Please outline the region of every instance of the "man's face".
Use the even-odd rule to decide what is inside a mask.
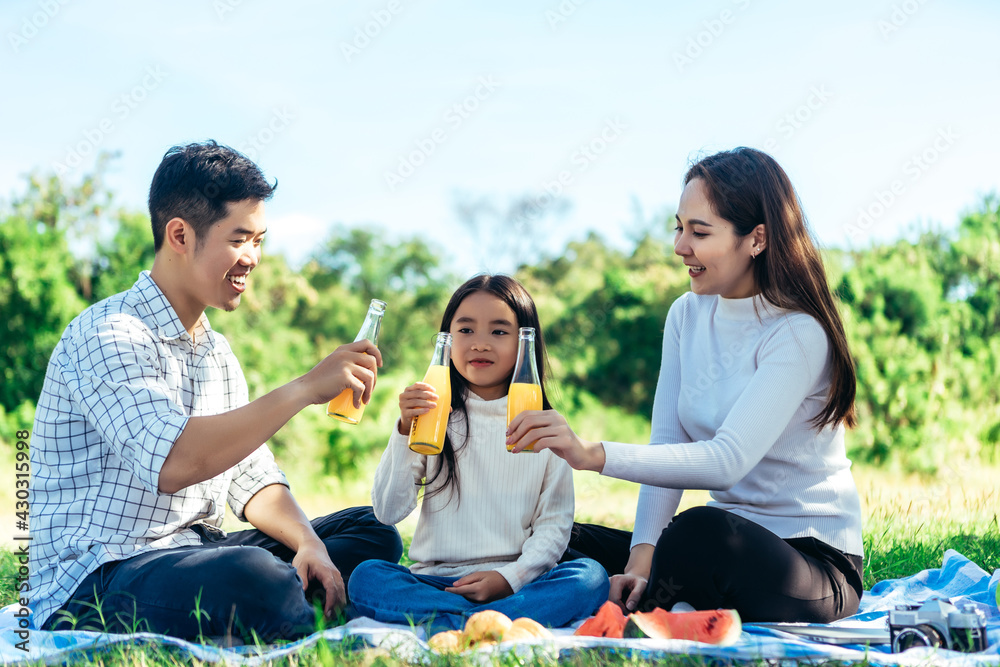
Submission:
[[[211,306],[227,311],[235,310],[240,303],[241,297],[248,287],[247,276],[261,261],[261,245],[266,230],[263,201],[255,200],[228,203],[228,214],[210,228],[205,237],[197,240],[192,268],[194,273],[190,278],[190,284],[197,299],[205,307]]]

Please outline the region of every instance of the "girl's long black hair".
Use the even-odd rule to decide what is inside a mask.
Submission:
[[[500,274],[494,275],[482,274],[469,279],[455,291],[446,307],[441,322],[440,331],[449,332],[456,312],[465,298],[476,292],[485,292],[496,297],[508,305],[515,314],[518,327],[533,327],[535,331],[535,354],[541,389],[543,409],[551,409],[545,387],[545,379],[547,364],[543,334],[534,301],[521,283],[509,276]],[[456,463],[456,453],[466,445],[469,437],[468,418],[466,406],[469,389],[467,380],[450,364],[450,377],[452,393],[450,423],[465,421],[465,436],[461,443],[455,444],[450,435],[446,436],[441,454],[436,458],[439,462],[436,471],[421,483],[427,488],[444,473],[444,483],[429,493],[428,498],[446,489],[453,489],[460,501],[459,482]],[[513,374],[513,367],[507,379],[508,386]]]

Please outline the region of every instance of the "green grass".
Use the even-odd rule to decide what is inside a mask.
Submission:
[[[877,581],[904,577],[925,569],[940,567],[945,549],[955,549],[989,572],[1000,567],[1000,527],[995,509],[999,504],[995,470],[964,471],[961,476],[926,479],[893,476],[884,472],[860,470],[856,474],[862,494],[865,522],[864,541],[866,554],[864,587],[869,590]],[[293,656],[272,662],[272,667],[294,667],[343,665],[365,667],[405,664],[383,650],[321,642]],[[201,663],[162,646],[120,646],[71,657],[67,664],[138,667],[168,667]],[[706,665],[711,661],[679,656],[653,662],[618,653],[605,653],[588,651],[561,658],[559,664],[574,667],[592,667],[664,664],[689,666]],[[14,601],[17,565],[12,552],[0,549],[0,605]],[[542,653],[533,657],[508,654],[491,658],[490,664],[501,666],[554,665],[552,655]],[[441,655],[426,664],[436,667],[480,664],[479,660],[465,656]]]
[[[963,523],[946,527],[925,524],[907,525],[896,527],[885,525],[873,532],[868,532],[865,537],[865,547],[868,554],[865,565],[864,587],[867,591],[878,581],[901,578],[925,569],[940,567],[944,551],[950,548],[958,551],[988,572],[1000,568],[1000,533],[995,517],[992,523],[981,527],[972,527]]]

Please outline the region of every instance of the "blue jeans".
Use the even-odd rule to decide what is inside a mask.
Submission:
[[[225,534],[197,523],[193,528],[201,537],[201,546],[154,550],[120,561],[105,563],[81,582],[71,600],[45,622],[43,630],[75,629],[125,633],[147,631],[184,638],[238,636],[249,638],[252,631],[266,643],[279,639],[291,639],[316,631],[316,614],[310,600],[318,591],[303,591],[302,582],[291,562],[295,555],[290,549],[256,529]],[[311,521],[346,583],[357,564],[372,557],[398,561],[403,548],[396,528],[379,523],[370,507],[355,507]]]
[[[609,580],[605,570],[593,559],[579,559],[560,564],[508,597],[485,603],[477,603],[444,589],[460,578],[413,574],[404,566],[381,561],[366,561],[356,568],[348,584],[349,594],[356,613],[383,622],[406,624],[429,624],[431,632],[449,629],[462,629],[468,616],[481,610],[495,610],[511,618],[528,617],[548,627],[561,627],[591,615],[609,596]]]

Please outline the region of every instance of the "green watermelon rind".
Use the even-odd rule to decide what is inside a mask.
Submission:
[[[709,611],[671,613],[658,608],[650,612],[636,612],[629,615],[625,626],[624,633],[624,638],[683,639],[704,643],[724,646],[734,644],[739,638],[742,631],[742,623],[737,611],[730,609],[711,610],[712,613],[729,618],[732,622],[729,628],[724,634],[710,633],[700,633],[700,638],[684,637],[674,637],[669,631],[669,621],[674,617],[692,614],[707,615]],[[658,622],[661,626],[666,625],[666,632],[655,627]]]

